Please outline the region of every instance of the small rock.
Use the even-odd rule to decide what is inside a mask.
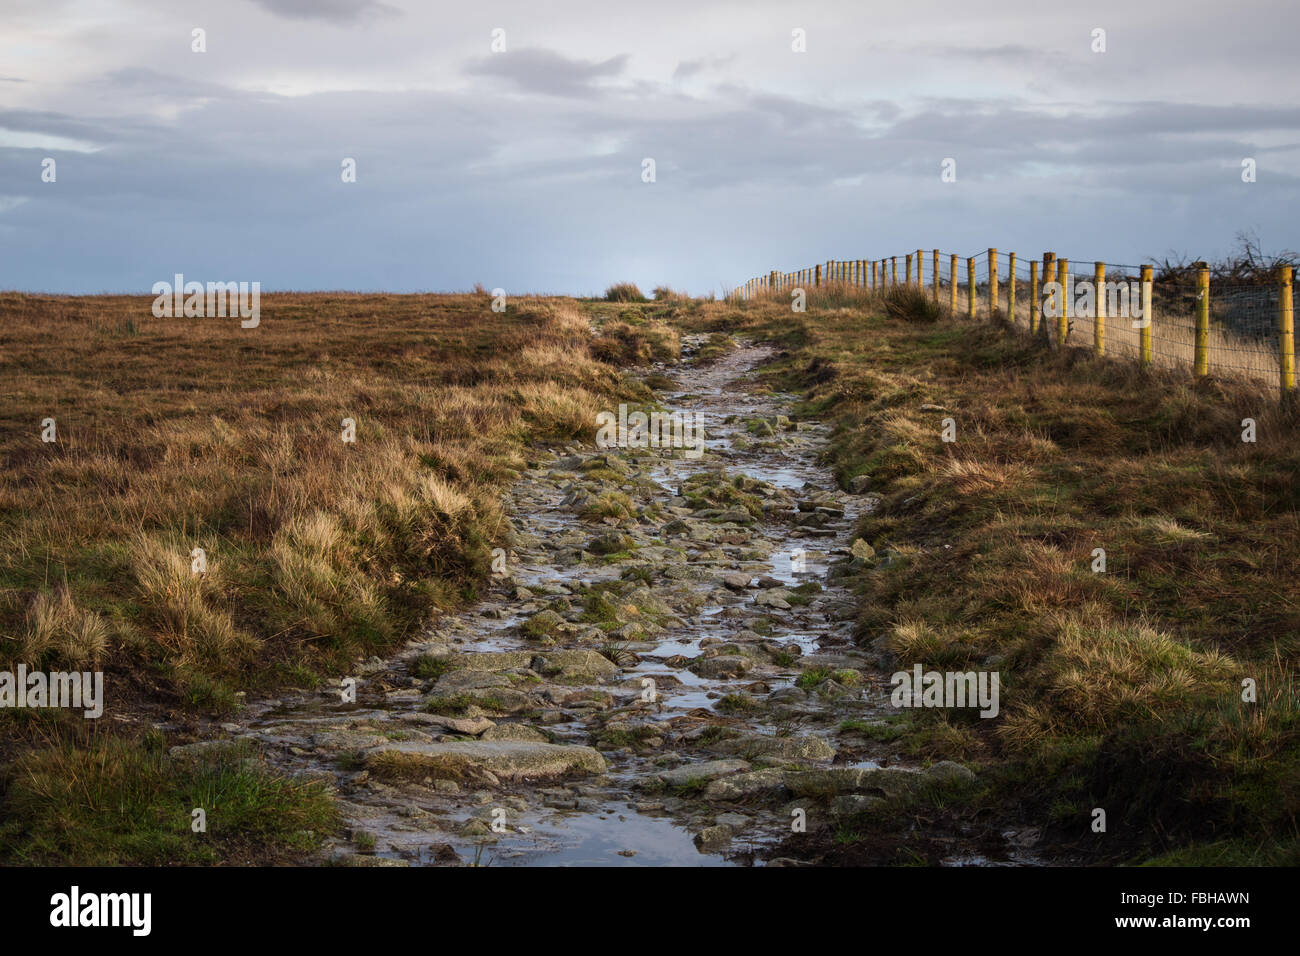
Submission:
[[[732,837],[731,828],[725,825],[717,825],[705,828],[695,835],[694,841],[699,849],[705,852],[719,849],[729,843]]]

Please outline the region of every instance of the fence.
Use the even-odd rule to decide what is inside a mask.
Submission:
[[[1029,260],[991,248],[972,257],[922,250],[882,259],[833,260],[793,272],[774,271],[746,282],[728,297],[747,299],[801,289],[880,292],[907,285],[930,290],[934,300],[955,316],[995,318],[1045,338],[1055,346],[1089,343],[1094,354],[1127,357],[1146,367],[1189,368],[1198,377],[1211,375],[1242,379],[1278,387],[1284,398],[1295,397],[1295,366],[1293,317],[1294,279],[1292,266],[1280,266],[1265,282],[1213,277],[1207,263],[1197,263],[1191,272],[1170,270],[1156,278],[1153,265],[1115,264],[1097,260],[1087,264],[1048,252],[1039,260]]]

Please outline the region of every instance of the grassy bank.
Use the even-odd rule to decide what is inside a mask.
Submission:
[[[593,333],[587,313],[569,299],[514,299],[505,313],[492,313],[490,296],[288,295],[265,296],[258,328],[242,330],[237,319],[154,319],[149,297],[49,297],[0,294],[0,658],[6,668],[104,670],[107,706],[98,723],[61,711],[0,711],[0,743],[7,759],[0,809],[0,852],[7,860],[154,861],[171,858],[177,824],[189,835],[189,819],[153,813],[160,793],[184,802],[213,775],[233,774],[228,806],[300,808],[275,814],[279,842],[254,828],[272,848],[297,846],[303,817],[321,823],[319,795],[276,781],[245,760],[200,770],[171,759],[143,732],[162,719],[193,727],[194,715],[232,712],[245,695],[346,675],[359,659],[396,647],[430,615],[470,600],[488,576],[492,547],[510,547],[510,527],[499,506],[502,490],[527,460],[532,445],[590,441],[596,412],[621,398],[648,398],[644,387],[624,381],[619,365],[676,355],[676,335],[641,311],[622,319],[613,305],[605,328]],[[218,860],[241,845],[217,841],[177,860]],[[81,826],[116,836],[103,845],[69,838]],[[56,441],[42,442],[45,419],[53,419]],[[344,441],[346,418],[355,426],[355,442]],[[207,570],[195,573],[199,548]]]
[[[802,393],[801,414],[836,423],[831,462],[843,485],[860,476],[881,503],[858,529],[875,554],[856,578],[861,608],[856,638],[897,669],[996,670],[1001,674],[1001,714],[982,720],[969,710],[902,711],[887,735],[917,757],[962,760],[982,773],[956,813],[972,820],[1020,821],[1044,827],[1049,852],[1100,862],[1238,863],[1299,862],[1296,815],[1300,805],[1300,702],[1294,664],[1300,640],[1300,542],[1297,422],[1270,393],[1242,384],[1139,371],[1128,363],[1097,360],[1081,350],[1051,351],[1004,327],[934,314],[915,303],[840,293],[813,298],[806,313],[792,313],[787,298],[711,306],[688,327],[767,338],[785,349],[769,373],[773,383]],[[846,826],[841,843],[851,844],[895,823],[883,817]],[[1257,441],[1242,442],[1244,418],[1256,420]],[[1106,810],[1106,832],[1092,831],[1095,808]],[[1241,699],[1247,678],[1258,687],[1255,703]],[[942,441],[945,418],[953,421],[956,441]]]

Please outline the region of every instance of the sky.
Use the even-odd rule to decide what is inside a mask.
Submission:
[[[1210,259],[1232,251],[1238,231],[1253,230],[1267,253],[1300,248],[1300,59],[1296,0],[1104,0],[1080,5],[918,0],[909,3],[626,0],[443,3],[412,0],[0,0],[0,288],[63,293],[142,292],[180,272],[190,281],[260,281],[263,290],[443,291],[503,288],[509,293],[597,294],[615,280],[719,294],[753,276],[834,259],[880,258],[920,248],[970,255],[986,248],[1134,264],[1175,255]],[[955,160],[955,181],[942,182],[943,160]],[[1255,182],[1243,182],[1244,159],[1254,159]],[[344,160],[355,160],[355,182],[344,182]]]

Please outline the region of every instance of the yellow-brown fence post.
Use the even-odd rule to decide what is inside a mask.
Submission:
[[[933,297],[936,304],[939,302],[940,280],[940,249],[934,249],[932,262],[933,286]]]
[[[1107,315],[1107,299],[1105,291],[1105,281],[1106,271],[1105,262],[1097,261],[1094,266],[1094,350],[1096,355],[1101,356],[1105,354],[1105,326]]]
[[[1068,258],[1062,257],[1056,261],[1056,280],[1060,285],[1062,292],[1058,321],[1058,337],[1060,346],[1064,346],[1068,340],[1070,315],[1069,314],[1072,310],[1070,299],[1068,280]]]
[[[905,277],[905,284],[911,285],[913,277],[912,278],[913,255],[909,253],[905,255],[906,264],[905,265],[906,272]]]
[[[1038,261],[1031,259],[1029,265],[1029,281],[1030,285],[1029,292],[1029,327],[1031,334],[1037,333],[1040,306],[1039,297],[1039,290]]]
[[[975,262],[974,258],[967,258],[968,285],[968,318],[974,319],[976,314],[976,281]]]
[[[1044,291],[1039,303],[1042,322],[1042,334],[1046,337],[1050,337],[1050,331],[1047,321],[1046,310],[1042,309],[1042,305],[1047,296],[1048,291],[1047,287],[1056,282],[1056,257],[1054,253],[1046,252],[1043,258],[1043,274],[1042,279],[1044,286]],[[1051,290],[1051,299],[1054,308],[1059,308],[1060,298],[1058,290]]]
[[[990,247],[988,251],[988,277],[989,287],[988,291],[989,309],[989,317],[992,321],[996,317],[999,307],[999,286],[997,249]]]
[[[1293,399],[1295,390],[1294,320],[1293,307],[1293,267],[1288,265],[1280,268],[1278,295],[1279,309],[1279,351],[1280,383],[1283,399],[1289,401]]]
[[[957,308],[957,274],[959,258],[957,254],[951,254],[950,259],[950,313],[955,316]]]
[[[1197,273],[1197,318],[1195,348],[1195,376],[1202,377],[1208,375],[1209,368],[1210,292],[1210,274],[1207,262],[1201,261],[1196,263]]]
[[[923,250],[919,249],[916,252],[916,282],[918,289],[923,289],[924,282],[923,275]]]
[[[1153,267],[1149,265],[1142,265],[1140,274],[1141,302],[1142,313],[1140,331],[1140,363],[1142,367],[1146,368],[1151,366],[1153,359],[1153,351],[1152,347],[1154,318],[1153,313]]]
[[[1008,301],[1008,320],[1013,326],[1015,322],[1015,302],[1017,281],[1016,272],[1016,253],[1013,252],[1009,254]]]
[[[821,287],[822,269],[821,263],[815,266],[815,279],[814,283],[815,287]]]

